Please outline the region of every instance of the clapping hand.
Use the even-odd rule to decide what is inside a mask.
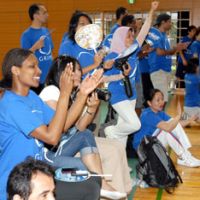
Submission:
[[[79,89],[82,94],[89,95],[101,82],[102,81],[103,69],[99,69],[97,70],[91,75],[87,75],[85,79],[82,82],[79,88]]]
[[[65,69],[62,73],[60,77],[59,88],[60,86],[60,91],[61,93],[65,93],[69,95],[71,94],[73,87],[73,67],[72,63],[68,63],[66,68]]]

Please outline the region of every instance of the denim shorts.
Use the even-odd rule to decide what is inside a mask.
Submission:
[[[92,132],[86,129],[85,131],[79,131],[74,127],[73,126],[66,134],[65,132],[61,138],[61,139],[56,151],[54,152],[47,149],[44,149],[44,160],[49,164],[57,168],[60,167],[75,168],[83,170],[87,169],[80,158],[78,157],[74,157],[78,152],[80,153],[82,157],[89,154],[98,153],[98,151],[94,137]]]

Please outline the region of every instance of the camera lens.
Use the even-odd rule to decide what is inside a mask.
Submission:
[[[97,88],[96,91],[97,95],[100,100],[108,101],[110,99],[111,95],[111,94],[107,89],[103,89]]]

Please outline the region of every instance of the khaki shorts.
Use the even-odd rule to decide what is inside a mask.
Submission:
[[[168,89],[170,77],[170,73],[162,70],[161,70],[154,72],[150,74],[152,82],[155,89],[158,89],[163,93],[164,97],[164,101],[167,102],[168,100]]]

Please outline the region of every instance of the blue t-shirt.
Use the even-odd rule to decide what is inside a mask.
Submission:
[[[76,58],[79,62],[82,68],[88,67],[89,66],[93,64],[94,62],[94,58],[95,54],[94,50],[90,50],[84,49],[77,45],[77,49],[76,47],[77,52],[77,56]],[[89,74],[92,74],[94,71],[94,69],[90,71]],[[83,77],[84,78],[87,74],[84,74]]]
[[[139,66],[139,59],[136,59],[135,62],[136,67],[137,65],[136,73],[135,82],[139,84],[141,84],[141,72]]]
[[[109,82],[108,87],[108,89],[111,93],[110,103],[113,105],[113,104],[126,100],[133,100],[137,97],[135,85],[137,72],[138,65],[138,61],[137,54],[140,49],[139,47],[138,49],[130,58],[129,56],[128,62],[131,67],[132,68],[130,72],[129,77],[132,87],[133,96],[129,98],[127,97],[124,86],[123,80],[121,80]],[[110,70],[106,71],[104,75],[108,76],[111,75],[115,75],[122,74],[122,71],[113,66]],[[106,56],[105,60],[108,60],[116,58],[118,55],[117,53],[111,52]]]
[[[150,67],[148,61],[148,56],[143,57],[145,58],[139,59],[139,68],[141,73],[149,73]]]
[[[166,114],[165,112],[161,111],[156,113],[152,111],[151,107],[147,108],[142,111],[140,119],[141,123],[141,129],[139,131],[135,132],[133,142],[132,140],[133,148],[137,149],[138,147],[138,146],[145,135],[152,135],[155,131],[157,129],[157,125],[162,121],[168,121],[171,117]]]
[[[44,42],[44,46],[40,49],[35,51],[35,56],[37,57],[39,64],[39,66],[42,72],[40,79],[40,83],[42,84],[44,83],[48,73],[52,64],[52,59],[53,61],[52,55],[53,43],[51,38],[50,33],[48,29],[44,27],[37,29],[30,27],[22,34],[21,41],[21,47],[25,49],[30,49],[42,36],[45,37]]]
[[[89,50],[81,48],[80,46],[68,38],[69,39],[65,38],[65,41],[62,42],[60,46],[59,53],[59,55],[68,55],[75,58],[79,61],[81,68],[84,68],[89,66],[93,64],[94,62],[94,58],[95,54],[94,50]],[[88,73],[91,74],[95,71],[93,70],[92,70]],[[83,77],[84,78],[87,74],[84,74]]]
[[[62,39],[61,43],[65,41],[66,40],[68,40],[68,32],[65,32],[62,38]]]
[[[106,36],[103,41],[102,43],[102,47],[106,49],[107,52],[110,50],[112,38],[113,38],[113,34],[110,34],[106,35]]]
[[[183,51],[184,56],[187,61],[192,57],[192,52],[191,48],[192,44],[191,45],[192,39],[187,36],[183,36],[185,37],[181,38],[180,42],[182,43],[189,42],[189,45],[187,49]],[[181,58],[179,54],[178,59],[178,64],[182,64],[183,63]]]
[[[184,105],[188,107],[200,107],[200,77],[196,74],[186,74],[185,77],[185,88],[186,92],[184,100]]]
[[[32,91],[29,92],[28,96],[20,96],[10,91],[6,91],[3,95],[0,100],[0,157],[0,200],[6,200],[6,190],[7,178],[14,166],[23,161],[27,156],[31,156],[37,159],[43,159],[43,142],[41,142],[30,135],[33,130],[45,124],[45,125],[49,124],[55,112],[48,106]]]
[[[150,73],[157,72],[155,71],[162,70],[167,72],[171,72],[172,59],[170,55],[165,55],[163,56],[157,55],[156,50],[158,48],[165,50],[170,50],[170,46],[168,38],[165,32],[161,32],[157,29],[153,27],[152,27],[149,32],[146,39],[150,43],[152,48],[154,48],[154,50],[153,51],[149,53],[148,60],[148,61],[150,68]]]
[[[200,64],[200,41],[197,40],[193,42],[190,48],[191,48],[192,54],[194,57],[198,57],[199,59],[199,66]]]
[[[121,26],[119,24],[115,23],[111,28],[110,34],[112,34]]]
[[[62,41],[60,45],[58,55],[67,55],[75,58],[76,57],[75,54],[75,50],[74,52],[75,46],[75,42],[74,42],[70,39],[69,39],[67,35],[64,35],[62,39]]]

